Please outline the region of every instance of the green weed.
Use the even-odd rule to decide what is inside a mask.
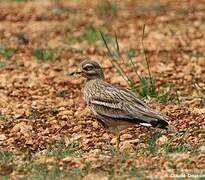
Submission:
[[[113,16],[117,15],[117,13],[119,9],[119,8],[115,2],[107,0],[102,0],[99,6],[98,5],[99,12],[100,14],[108,16]]]
[[[67,95],[67,91],[63,90],[61,92],[60,90],[57,94],[57,96],[62,97],[66,97]]]
[[[35,179],[43,180],[47,180],[51,179],[54,180],[68,178],[74,178],[74,176],[72,176],[68,173],[62,170],[60,170],[60,168],[56,166],[52,167],[49,169],[48,170],[48,165],[43,163],[37,164],[38,163],[32,163],[28,169],[29,171],[29,175],[26,176],[22,179],[25,180],[37,180]]]
[[[200,99],[200,103],[202,107],[205,107],[205,88],[202,88],[205,86],[202,87],[198,82],[194,80],[193,83],[193,87],[195,90],[197,94],[199,99]]]
[[[3,180],[9,180],[9,176],[4,176],[0,175],[0,179]]]
[[[154,3],[149,3],[139,4],[136,8],[136,14],[139,15],[145,15],[149,13],[155,13],[159,15],[166,13],[167,9],[167,7],[159,2],[152,2]]]
[[[31,163],[30,165],[30,169],[33,171],[41,172],[45,172],[48,171],[48,164],[44,163]]]
[[[161,133],[159,132],[155,132],[157,133],[153,133],[151,137],[152,138],[148,138],[147,141],[148,146],[146,150],[148,152],[150,153],[148,154],[157,155],[159,152],[159,147],[156,143],[157,139],[161,136]]]
[[[155,85],[155,81],[151,76],[151,80],[150,78],[145,76],[141,76],[140,81],[140,85],[138,91],[139,91],[139,95],[142,97],[146,97],[148,99],[151,97],[157,97],[158,95],[158,93]]]
[[[183,7],[181,8],[177,10],[176,9],[176,14],[179,16],[186,16],[193,12],[194,10],[194,8],[192,7]]]
[[[58,49],[48,49],[44,50],[40,48],[37,48],[33,50],[33,55],[38,59],[43,61],[44,62],[48,62],[50,60],[54,60],[58,59],[59,55],[59,53]]]
[[[186,143],[183,144],[173,145],[171,143],[164,146],[164,147],[167,153],[182,153],[192,151],[193,149],[191,145]]]
[[[34,1],[32,0],[0,0],[0,4],[2,2],[10,3],[11,2],[17,2],[18,3],[25,2]]]
[[[75,44],[81,41],[79,37],[77,36],[68,35],[64,37],[63,42],[64,43],[70,45]]]
[[[155,79],[152,75],[150,71],[149,62],[146,54],[146,50],[144,44],[145,25],[144,27],[143,25],[142,39],[141,39],[144,58],[145,60],[148,72],[148,77],[147,75],[143,76],[139,75],[138,71],[135,66],[133,60],[133,58],[138,56],[137,52],[133,49],[129,49],[127,52],[127,57],[125,60],[121,55],[121,54],[117,37],[115,34],[115,44],[114,48],[109,46],[107,41],[103,33],[100,30],[101,36],[101,37],[106,47],[108,53],[109,59],[113,65],[113,66],[117,71],[123,78],[134,92],[138,92],[140,96],[140,97],[148,99],[153,98],[157,98],[160,102],[165,103],[172,101],[170,102],[174,102],[179,99],[178,98],[178,97],[175,90],[174,92],[174,85],[168,84],[165,85],[160,88],[157,88]],[[120,65],[119,61],[120,61],[123,60],[126,65],[127,66],[134,71],[139,80],[139,84],[135,84],[133,79],[129,77],[129,76]]]
[[[4,115],[0,113],[0,121],[7,121],[11,119],[12,119],[12,117],[5,115]]]
[[[10,1],[17,2],[25,2],[34,1],[32,0],[12,0]]]
[[[14,57],[12,56],[16,53],[16,49],[14,48],[0,47],[0,56],[1,54],[4,58],[9,59],[12,57]]]
[[[84,174],[84,172],[79,168],[73,168],[71,171],[72,174],[83,176]]]
[[[180,103],[180,98],[178,93],[175,89],[175,85],[173,84],[168,83],[163,85],[162,86],[159,90],[157,97],[158,99],[161,103],[176,102]]]
[[[7,66],[7,64],[3,62],[0,62],[0,68],[3,68]]]
[[[138,54],[136,50],[131,48],[131,50],[130,48],[127,52],[127,56],[130,60],[130,58],[134,58],[138,56]]]
[[[131,169],[130,170],[130,176],[133,177],[138,178],[142,178],[143,177],[141,173],[137,168],[136,166],[132,165]]]
[[[69,13],[77,13],[78,10],[74,8],[70,7],[62,7],[62,6],[57,4],[55,8],[51,10],[53,11],[52,12],[56,14]]]
[[[75,157],[80,156],[81,154],[79,147],[80,146],[76,143],[72,143],[68,146],[66,147],[63,141],[59,141],[57,142],[49,148],[48,147],[47,153],[46,151],[47,156],[53,156],[57,157],[62,158],[70,156]]]
[[[135,54],[133,50],[131,52],[128,56],[128,59],[124,60],[128,65],[132,67],[132,68],[136,74],[140,81],[140,85],[138,87],[134,82],[134,80],[129,77],[129,76],[119,64],[117,61],[120,61],[122,58],[121,54],[117,37],[117,35],[115,35],[115,46],[114,51],[109,47],[104,35],[101,31],[101,35],[102,39],[107,49],[108,53],[109,59],[118,72],[128,84],[134,92],[136,90],[140,91],[140,95],[143,97],[147,98],[152,97],[156,97],[157,95],[157,90],[155,84],[154,79],[151,74],[148,61],[145,50],[143,41],[144,37],[145,26],[143,27],[142,44],[144,55],[145,60],[147,65],[148,73],[148,78],[145,76],[140,76],[137,71],[137,70],[134,65],[132,58]]]
[[[28,119],[35,120],[40,118],[41,114],[41,113],[35,110],[31,111],[31,112],[28,117]]]
[[[83,32],[81,36],[81,39],[87,41],[89,43],[94,43],[100,40],[99,32],[95,29],[97,28],[89,27],[87,28],[83,31]]]
[[[10,152],[2,151],[0,151],[0,160],[3,161],[7,161],[11,160],[14,156],[14,154]]]
[[[70,45],[78,43],[85,41],[86,41],[90,44],[96,43],[97,42],[101,40],[101,38],[99,32],[99,30],[102,28],[97,28],[90,26],[91,27],[86,27],[79,36],[68,35],[64,37],[63,42],[66,44]],[[105,37],[108,43],[110,43],[112,40],[112,36],[108,35],[110,34],[105,34]]]

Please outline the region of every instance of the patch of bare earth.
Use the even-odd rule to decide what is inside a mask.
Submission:
[[[91,179],[134,179],[138,177],[146,178],[173,177],[180,175],[184,177],[205,177],[205,171],[205,103],[205,53],[205,8],[203,0],[178,1],[174,0],[159,1],[155,2],[151,1],[132,0],[120,1],[62,1],[36,1],[23,2],[11,1],[0,1],[0,176],[12,179],[50,177],[54,179],[62,178]],[[136,126],[122,132],[120,148],[120,152],[115,152],[115,138],[91,117],[83,99],[83,86],[85,81],[81,78],[68,76],[85,57],[90,57],[99,61],[105,69],[106,79],[111,83],[129,88],[113,67],[108,59],[106,50],[102,42],[91,29],[97,28],[113,37],[117,33],[122,53],[124,57],[129,49],[134,49],[138,55],[133,59],[140,75],[147,75],[147,69],[141,45],[142,27],[146,23],[145,44],[152,74],[155,78],[158,88],[169,83],[174,84],[174,90],[179,97],[177,101],[164,104],[155,99],[147,101],[152,108],[163,113],[169,117],[170,122],[180,133],[176,135],[160,130],[148,129],[144,127]],[[134,72],[121,61],[120,63],[126,72],[138,85],[139,81]],[[40,52],[50,50],[52,55],[39,56]],[[9,56],[8,48],[15,49],[14,55]]]

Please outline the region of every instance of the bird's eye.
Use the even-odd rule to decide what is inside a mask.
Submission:
[[[85,66],[83,69],[86,71],[88,71],[93,70],[93,66]]]

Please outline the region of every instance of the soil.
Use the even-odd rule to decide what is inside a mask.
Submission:
[[[187,171],[205,173],[205,150],[204,146],[205,128],[205,10],[204,0],[179,1],[175,0],[155,1],[128,0],[124,1],[90,1],[86,0],[72,1],[46,1],[0,1],[0,151],[15,153],[17,159],[29,153],[33,161],[42,160],[44,154],[36,159],[36,153],[43,152],[59,141],[63,141],[66,147],[75,142],[81,152],[81,157],[59,158],[52,160],[66,172],[75,167],[85,170],[88,162],[92,162],[87,173],[76,177],[90,179],[94,178],[105,179],[112,176],[113,179],[130,179],[134,177],[130,172],[133,166],[149,178],[154,174],[158,177],[166,176],[171,178],[179,172]],[[138,72],[142,76],[148,75],[141,42],[143,24],[146,24],[144,43],[150,66],[150,70],[156,81],[157,89],[163,88],[165,84],[174,84],[174,90],[178,96],[178,101],[162,103],[156,98],[145,99],[146,103],[154,109],[169,117],[169,123],[176,128],[179,134],[174,135],[162,130],[149,129],[137,125],[122,132],[120,152],[115,152],[115,136],[99,125],[95,119],[91,118],[83,97],[84,78],[78,76],[72,77],[67,74],[76,70],[80,62],[88,57],[99,62],[103,66],[107,81],[116,85],[130,88],[112,65],[108,58],[107,51],[100,37],[93,40],[96,36],[92,30],[97,28],[113,37],[117,34],[120,48],[124,58],[130,49],[136,50],[137,55],[133,59]],[[0,160],[0,173],[11,178],[21,178],[30,174],[21,171],[15,166],[11,168],[5,168],[5,162]],[[136,84],[139,84],[139,79],[131,68],[127,66],[122,59],[119,63]],[[37,48],[43,51],[50,50],[52,54],[47,60],[46,57],[40,58],[34,52]],[[146,151],[150,146],[149,140],[155,138],[157,134],[156,143],[157,149],[156,154]],[[1,52],[6,48],[12,48],[16,50],[10,58]],[[174,151],[167,153],[164,145],[170,141]],[[123,172],[119,169],[123,160]],[[90,29],[91,37],[87,34]],[[192,153],[196,149],[198,153]],[[109,171],[113,168],[113,174]]]

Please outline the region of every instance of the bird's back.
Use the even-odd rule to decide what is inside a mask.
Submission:
[[[150,109],[145,103],[138,99],[136,95],[130,91],[125,89],[114,86],[106,82],[102,79],[94,79],[96,80],[91,80],[86,83],[84,91],[84,94],[86,102],[93,114],[99,118],[109,126],[109,121],[114,121],[116,126],[116,123],[120,121],[122,122],[126,122],[129,124],[140,124],[146,126],[150,126],[162,128],[167,128],[168,124],[163,116],[156,112]]]

